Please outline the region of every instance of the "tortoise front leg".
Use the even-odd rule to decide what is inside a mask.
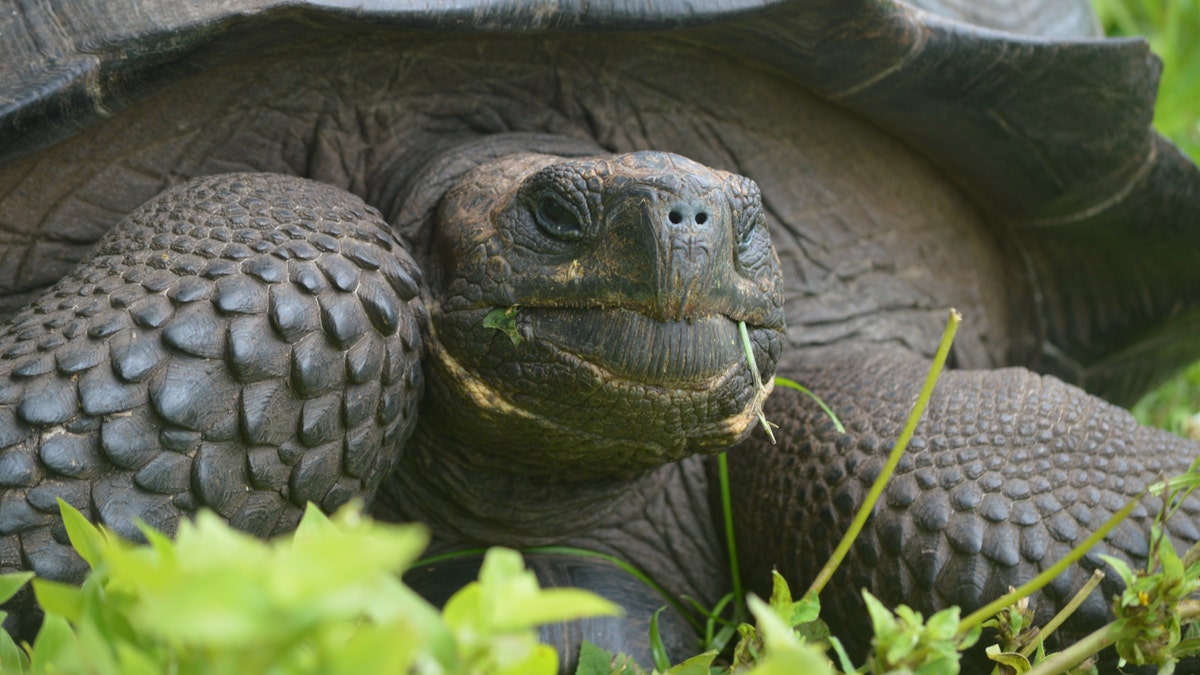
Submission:
[[[1139,425],[1128,412],[1056,379],[1012,368],[992,371],[948,371],[943,374],[906,455],[844,565],[822,595],[823,615],[844,640],[867,639],[859,589],[866,588],[889,604],[905,603],[927,614],[955,603],[968,612],[1027,580],[1057,560],[1151,483],[1186,471],[1200,451],[1198,444]],[[848,349],[812,356],[796,355],[778,371],[801,381],[831,405],[848,429],[843,436],[811,401],[794,391],[777,388],[766,405],[766,417],[780,424],[777,447],[757,435],[731,456],[733,503],[739,545],[750,584],[769,584],[771,566],[777,566],[801,594],[840,539],[897,437],[928,370],[927,361],[896,349],[868,352]],[[1098,556],[1110,553],[1143,567],[1148,549],[1148,533],[1161,501],[1146,497],[1129,518],[1067,573],[1056,578],[1034,602],[1043,622],[1082,585],[1093,569],[1105,566]],[[1108,619],[1107,603],[1120,584],[1111,573],[1100,591],[1093,594],[1067,625],[1068,634],[1093,629]],[[1166,526],[1179,547],[1189,546],[1199,540],[1200,500],[1189,498]]]
[[[125,537],[139,537],[134,518],[171,533],[181,517],[207,506],[239,528],[263,537],[293,529],[308,501],[330,510],[357,496],[368,500],[396,460],[413,424],[422,387],[416,266],[376,211],[342,190],[300,179],[270,174],[232,174],[199,179],[164,192],[127,217],[77,270],[20,313],[0,333],[0,571],[29,569],[46,578],[77,582],[87,569],[68,544],[55,501],[60,498]]]

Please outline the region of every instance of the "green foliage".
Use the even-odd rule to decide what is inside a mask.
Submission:
[[[1155,127],[1193,158],[1200,157],[1200,79],[1200,11],[1200,4],[1194,0],[1093,0],[1093,5],[1108,35],[1145,35],[1153,52],[1162,59],[1163,68],[1154,120]]]
[[[772,595],[763,612],[767,609],[791,632],[806,642],[815,643],[829,638],[828,627],[819,619],[820,607],[819,599],[815,596],[794,602],[787,581],[776,571],[772,571],[773,583]],[[757,663],[766,648],[766,637],[759,628],[748,624],[743,624],[738,627],[738,632],[741,638],[734,650],[730,672],[735,674],[747,671]],[[762,627],[761,611],[754,614]]]
[[[1179,659],[1200,653],[1200,641],[1192,635],[1185,641],[1180,606],[1187,598],[1200,589],[1200,556],[1195,548],[1181,559],[1168,538],[1164,536],[1160,526],[1156,526],[1151,536],[1153,556],[1149,568],[1156,571],[1133,571],[1120,559],[1107,556],[1101,556],[1124,581],[1126,588],[1113,604],[1116,618],[1113,628],[1117,652],[1123,660],[1139,665],[1152,664],[1160,666],[1160,673],[1171,673]]]
[[[611,603],[582,590],[540,590],[516,552],[492,548],[486,556],[478,579],[450,598],[443,615],[405,586],[397,575],[417,558],[429,539],[421,526],[380,524],[364,517],[357,506],[346,507],[330,518],[310,506],[294,535],[265,542],[233,530],[213,514],[202,511],[193,523],[183,523],[175,541],[143,526],[148,545],[134,545],[90,524],[67,504],[59,502],[73,546],[93,569],[81,588],[35,578],[34,591],[47,616],[32,647],[17,648],[7,634],[0,634],[0,672],[121,673],[412,673],[422,675],[553,675],[559,667],[554,649],[537,643],[535,629],[538,624],[618,612]],[[0,595],[14,593],[30,575],[0,577]]]
[[[1200,162],[1200,3],[1196,0],[1091,0],[1108,36],[1145,35],[1154,53],[1162,59],[1163,67],[1154,117],[1154,126],[1195,161]],[[1200,363],[1196,363],[1143,398],[1132,410],[1141,423],[1160,427],[1182,436],[1200,439]]]
[[[714,672],[729,675],[792,675],[799,673],[818,675],[835,675],[822,650],[803,637],[805,629],[812,631],[814,625],[824,626],[818,620],[819,604],[815,601],[793,602],[787,583],[779,574],[774,573],[775,585],[770,603],[765,603],[752,595],[747,598],[749,610],[757,621],[756,625],[742,624],[737,629],[742,638],[735,649],[733,662],[726,667],[714,668],[713,663],[718,651],[712,650],[690,658],[671,667],[656,655],[656,668],[649,674],[625,655],[611,653],[587,642],[582,649],[576,675],[709,675]]]
[[[557,655],[552,647],[539,644],[531,628],[543,624],[605,614],[614,615],[620,612],[612,603],[586,591],[571,589],[541,590],[533,573],[525,570],[519,554],[513,551],[495,548],[488,551],[479,578],[456,593],[447,603],[444,610],[444,621],[457,640],[462,673],[493,673],[497,675],[556,674],[558,667]]]
[[[1131,410],[1141,423],[1162,428],[1184,437],[1200,439],[1200,363],[1195,363],[1184,371],[1144,397]]]
[[[796,673],[803,673],[815,675],[831,675],[835,672],[820,649],[803,641],[780,615],[780,608],[772,606],[751,595],[748,600],[750,610],[757,622],[757,630],[761,636],[765,654],[758,660],[747,675],[792,675]]]
[[[981,630],[978,626],[964,635],[959,635],[959,608],[951,607],[936,613],[925,622],[921,614],[904,605],[898,606],[893,613],[864,589],[863,594],[874,631],[873,648],[868,664],[868,673],[912,673],[916,675],[956,675],[959,671],[960,652],[974,645],[980,636]]]
[[[657,667],[649,673],[642,668],[630,657],[624,654],[615,654],[586,641],[581,646],[579,663],[574,675],[710,675],[711,665],[718,652],[709,651],[690,658],[674,666]]]
[[[518,346],[522,341],[516,325],[516,317],[519,310],[519,306],[515,305],[508,308],[497,308],[490,311],[484,318],[483,323],[484,327],[498,330],[506,334],[511,339],[513,346]]]
[[[1003,608],[994,618],[982,623],[982,627],[995,629],[996,633],[995,637],[1000,653],[1019,652],[1038,639],[1038,632],[1034,623],[1034,615],[1029,606],[1029,599],[1027,595],[1013,605]]]

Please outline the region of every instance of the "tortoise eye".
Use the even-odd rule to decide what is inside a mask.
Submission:
[[[542,196],[537,200],[534,216],[539,228],[550,237],[561,241],[570,242],[580,241],[583,237],[583,227],[577,212],[558,195],[551,193]]]
[[[744,211],[741,215],[736,227],[736,233],[738,240],[740,246],[747,246],[755,233],[755,229],[763,222],[763,216],[761,208],[751,206]]]
[[[752,268],[762,263],[769,255],[770,245],[769,240],[765,235],[765,220],[761,207],[753,206],[742,212],[735,231],[737,237],[736,248],[736,257],[739,263],[746,267]]]

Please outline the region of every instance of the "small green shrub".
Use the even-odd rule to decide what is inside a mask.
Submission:
[[[382,524],[364,517],[357,505],[344,508],[330,519],[310,505],[294,535],[266,542],[235,531],[212,513],[200,512],[194,523],[184,522],[174,540],[143,526],[147,545],[134,545],[91,524],[67,504],[59,502],[72,544],[93,569],[80,588],[35,578],[34,591],[47,616],[33,646],[18,647],[6,633],[0,632],[0,673],[94,673],[98,675],[264,673],[410,673],[422,675],[555,675],[559,666],[555,650],[536,641],[537,624],[618,612],[616,606],[590,593],[569,589],[541,590],[515,551],[496,549],[488,551],[478,579],[455,594],[441,613],[403,584],[398,576],[424,550],[429,536],[422,526]],[[31,575],[0,577],[0,601],[11,597]]]

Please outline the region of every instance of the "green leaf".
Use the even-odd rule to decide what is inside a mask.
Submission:
[[[334,536],[337,532],[337,528],[326,514],[316,505],[311,502],[306,502],[304,513],[293,534],[292,539],[293,543],[318,538],[322,536]]]
[[[12,598],[34,575],[32,572],[14,573],[0,574],[0,605]]]
[[[781,618],[787,621],[791,618],[793,601],[789,586],[787,582],[784,578],[777,570],[772,569],[772,578],[773,586],[769,604]]]
[[[408,622],[396,622],[385,626],[360,625],[351,638],[343,643],[327,646],[326,658],[322,662],[322,672],[332,675],[362,675],[368,673],[410,673],[423,643],[423,631]]]
[[[129,613],[136,629],[172,643],[207,646],[222,649],[247,648],[277,638],[282,626],[278,623],[265,585],[256,579],[242,574],[222,574],[216,571],[180,577],[180,583],[145,596]]]
[[[662,671],[666,671],[670,669],[670,661],[661,637],[658,620],[660,615],[666,607],[661,607],[652,615],[649,628],[651,652],[657,670]]]
[[[749,607],[758,623],[758,628],[763,637],[766,652],[751,671],[751,675],[794,675],[801,673],[808,675],[833,675],[827,660],[819,650],[810,645],[802,644],[795,636],[792,631],[768,604],[752,595],[747,598]]]
[[[864,589],[862,593],[873,627],[874,633],[877,637],[891,634],[896,632],[898,628],[894,615],[877,599],[870,593]]]
[[[750,671],[749,675],[834,675],[826,660],[815,649],[796,649],[771,655],[760,664]]]
[[[62,616],[47,613],[34,643],[30,660],[31,669],[36,672],[49,671],[69,672],[80,667],[75,636],[66,620]]]
[[[501,331],[507,335],[514,346],[518,346],[522,341],[516,325],[516,316],[519,309],[519,304],[508,308],[497,308],[490,311],[484,318],[483,323],[484,327]]]
[[[664,675],[709,675],[712,664],[718,654],[717,650],[711,650],[689,658],[665,671]]]
[[[764,645],[769,649],[785,649],[792,645],[799,644],[790,626],[786,625],[770,606],[755,596],[750,594],[747,599],[748,606],[756,620],[757,624],[756,628],[758,633],[762,638]]]
[[[120,675],[161,675],[165,669],[149,654],[128,643],[120,643],[116,647]]]
[[[854,673],[856,670],[851,661],[845,649],[840,640],[831,636],[828,642],[838,658],[838,667],[845,673]]]
[[[1182,561],[1175,550],[1168,537],[1164,537],[1159,538],[1160,543],[1157,551],[1163,571],[1167,579],[1182,579],[1184,575],[1184,569]]]
[[[28,664],[28,657],[16,644],[11,636],[7,631],[0,629],[0,673],[9,674],[24,673]],[[7,613],[0,611],[0,623],[7,617]]]
[[[551,647],[536,643],[526,658],[511,664],[493,670],[494,675],[558,675],[558,661],[557,652]]]
[[[487,551],[479,576],[482,595],[487,599],[486,620],[497,630],[512,630],[535,627],[542,624],[603,615],[619,615],[621,611],[617,605],[590,592],[574,589],[555,589],[543,590],[539,588],[534,574],[525,570],[520,554],[512,550],[496,547]],[[446,612],[449,621],[449,602]]]
[[[119,646],[128,644],[117,639],[113,639],[92,622],[85,611],[85,616],[81,622],[74,624],[81,659],[87,663],[90,675],[127,675],[131,673],[146,672],[135,668],[124,667],[119,663],[117,655]]]
[[[614,656],[612,652],[603,649],[588,640],[584,640],[580,647],[579,660],[575,675],[611,675],[611,666]]]
[[[44,611],[60,615],[73,623],[78,623],[82,617],[84,606],[84,598],[83,591],[78,587],[41,578],[33,580],[32,584],[37,601]]]
[[[1016,675],[1021,675],[1029,671],[1032,667],[1027,658],[1019,653],[1011,652],[1002,652],[999,645],[990,645],[985,650],[989,659],[1000,664],[1007,666],[1013,670]]]
[[[1134,574],[1127,564],[1121,559],[1102,554],[1098,556],[1111,567],[1121,578],[1126,586],[1132,585]]]
[[[85,562],[94,567],[105,547],[106,538],[102,532],[85,518],[79,511],[59,497],[57,501],[67,534],[73,548]]]
[[[940,611],[931,616],[925,624],[926,639],[942,641],[951,640],[955,637],[959,627],[960,611],[958,607],[954,606]]]

